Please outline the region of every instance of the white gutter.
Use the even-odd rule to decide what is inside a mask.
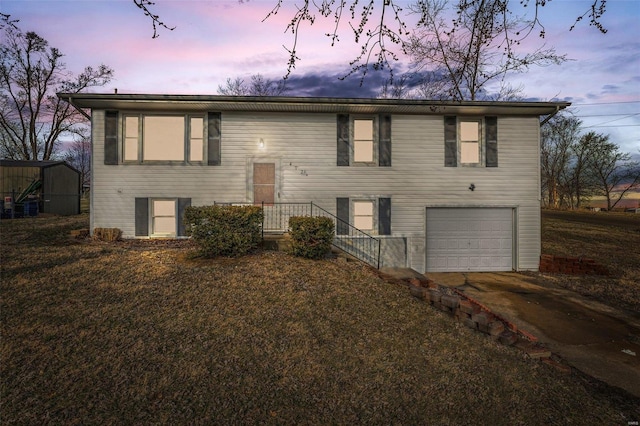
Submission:
[[[545,124],[552,118],[559,113],[560,109],[560,107],[558,106],[556,106],[556,111],[547,116],[540,124],[540,128],[541,127]]]
[[[73,99],[70,95],[68,98],[68,101],[71,106],[72,106],[86,118],[90,121],[91,120],[91,116],[88,114],[81,108],[74,104]]]

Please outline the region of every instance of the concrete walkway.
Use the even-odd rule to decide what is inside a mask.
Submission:
[[[504,273],[426,273],[427,277],[444,286],[454,287],[535,336],[554,353],[560,356],[575,368],[609,384],[623,389],[640,398],[640,313],[622,312],[565,289],[544,287],[535,283],[535,278],[522,274]]]

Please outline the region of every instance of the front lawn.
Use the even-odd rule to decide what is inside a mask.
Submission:
[[[310,261],[274,252],[262,252],[238,259],[190,260],[188,242],[103,242],[69,239],[68,230],[87,226],[87,216],[71,218],[36,218],[0,222],[1,241],[0,330],[0,419],[3,424],[490,424],[494,425],[569,424],[625,424],[640,419],[639,400],[575,373],[568,375],[524,357],[519,351],[498,344],[470,330],[412,297],[405,288],[382,280],[366,266],[337,259]]]

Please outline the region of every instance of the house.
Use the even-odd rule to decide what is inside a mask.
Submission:
[[[551,116],[571,104],[564,102],[449,102],[410,100],[273,97],[235,97],[191,95],[58,94],[79,109],[91,109],[93,149],[92,170],[91,227],[118,227],[126,238],[179,237],[185,235],[181,217],[185,206],[221,203],[310,203],[338,218],[337,234],[342,234],[340,223],[347,223],[380,240],[381,266],[410,267],[418,271],[490,271],[537,270],[541,248],[539,150],[540,116]]]
[[[9,197],[13,198],[15,202],[21,203],[33,197],[38,201],[38,208],[40,212],[62,215],[74,215],[80,213],[80,172],[64,161],[34,161],[12,160],[0,160],[0,187],[2,192],[3,200]]]

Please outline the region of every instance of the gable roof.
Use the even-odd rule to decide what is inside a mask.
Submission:
[[[59,164],[67,164],[63,161],[48,161],[26,160],[16,160],[2,159],[0,162],[0,166],[17,167],[47,167]]]
[[[21,160],[0,159],[0,166],[9,167],[31,167],[46,168],[56,166],[64,166],[78,173],[80,172],[65,161],[55,161]]]
[[[77,108],[158,111],[164,111],[178,109],[182,111],[201,111],[205,110],[225,112],[230,111],[269,112],[314,112],[368,114],[379,113],[445,115],[520,115],[537,116],[553,114],[571,105],[569,102],[543,102],[449,101],[389,99],[338,98],[286,97],[219,96],[215,95],[173,95],[151,94],[122,94],[58,93],[58,97],[67,101]]]

